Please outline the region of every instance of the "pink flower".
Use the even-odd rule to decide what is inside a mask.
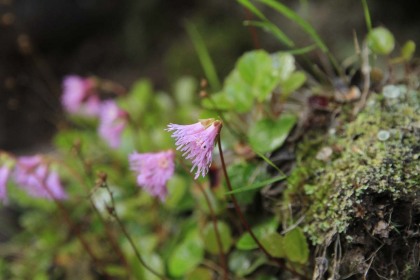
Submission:
[[[172,136],[176,141],[177,150],[181,150],[186,159],[192,159],[193,166],[191,172],[196,168],[195,179],[197,179],[200,174],[204,177],[207,173],[212,161],[212,153],[216,137],[219,133],[222,126],[222,122],[214,119],[206,119],[194,124],[188,125],[169,124],[167,131],[173,131]]]
[[[0,201],[4,201],[2,202],[5,203],[7,202],[7,191],[6,186],[10,173],[10,168],[6,166],[2,166],[1,168],[0,166]]]
[[[99,113],[100,100],[98,96],[94,93],[95,87],[95,81],[90,78],[84,78],[74,75],[66,76],[63,81],[63,88],[62,103],[66,111],[73,114],[77,114],[89,116],[95,116]]]
[[[134,153],[129,156],[129,161],[131,170],[137,172],[137,183],[153,196],[158,196],[163,202],[167,195],[167,190],[166,183],[173,175],[175,167],[174,164],[174,158],[175,154],[173,150],[166,151],[155,153]]]
[[[38,197],[50,199],[65,199],[67,196],[60,182],[58,174],[54,171],[50,170],[48,165],[45,164],[40,156],[29,156],[18,158],[14,174],[14,178],[17,184],[25,190],[30,195],[34,197]]]
[[[104,101],[101,105],[99,117],[100,119],[100,123],[98,128],[98,132],[101,137],[105,140],[110,147],[115,149],[119,147],[121,140],[121,135],[127,123],[127,113],[118,107],[114,100],[107,100],[109,101]]]

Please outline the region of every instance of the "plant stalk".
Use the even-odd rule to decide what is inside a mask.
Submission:
[[[273,257],[264,247],[255,235],[243,214],[240,208],[234,193],[231,193],[230,195],[235,208],[237,214],[242,223],[245,228],[257,245],[261,251],[265,254],[268,259],[273,261],[277,263],[281,267],[290,272],[301,279],[308,279],[307,277],[294,270],[295,269],[288,268],[284,265],[282,261],[278,259]],[[225,163],[222,149],[221,144],[220,133],[217,137],[217,141],[219,152],[220,160],[221,158],[222,168],[227,186],[228,186],[229,192],[233,191]]]
[[[161,279],[167,279],[166,277],[160,274],[152,268],[145,262],[137,248],[134,243],[134,242],[131,237],[121,220],[117,214],[115,207],[115,202],[113,194],[106,183],[105,182],[104,186],[109,194],[111,199],[111,208],[108,209],[109,213],[114,217],[118,224],[125,237],[126,237],[130,244],[136,256],[139,261],[143,266],[146,269],[153,274]]]

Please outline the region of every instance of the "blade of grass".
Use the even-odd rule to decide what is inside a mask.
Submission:
[[[186,22],[186,28],[189,35],[193,43],[205,75],[213,91],[217,91],[221,89],[221,84],[218,77],[214,64],[211,58],[207,48],[202,38],[194,24],[190,23],[191,22]]]
[[[312,25],[302,18],[297,14],[289,8],[283,4],[275,1],[273,0],[260,0],[261,2],[277,11],[300,26],[314,41],[323,52],[326,53],[329,51],[328,48],[312,26]]]
[[[278,167],[269,159],[261,153],[254,151],[258,156],[262,158],[265,162],[271,166],[283,176],[285,176],[285,175],[282,170]]]
[[[251,22],[255,24],[250,24],[250,25],[262,28],[265,28],[275,36],[278,40],[290,48],[295,46],[294,42],[283,32],[275,25],[267,19],[261,11],[254,5],[248,0],[237,0],[238,2],[255,15],[263,22],[246,21]]]
[[[291,54],[294,55],[302,55],[312,51],[313,50],[317,48],[316,44],[313,44],[308,46],[300,48],[288,50],[286,52]]]
[[[256,15],[259,18],[263,20],[267,20],[267,19],[260,10],[253,5],[249,0],[237,0],[237,1],[250,11]]]
[[[253,26],[261,28],[265,31],[268,32],[272,33],[277,39],[288,47],[294,47],[294,42],[283,32],[270,22],[266,21],[246,21],[245,20],[244,25],[249,26]]]
[[[249,186],[233,190],[233,191],[226,192],[225,194],[234,194],[248,191],[256,189],[261,188],[268,185],[284,179],[287,177],[283,175],[281,175],[273,178],[272,178],[259,182],[254,183]]]
[[[275,10],[297,24],[313,39],[315,43],[328,57],[336,71],[339,73],[342,78],[345,78],[344,72],[339,65],[337,61],[321,38],[311,24],[305,20],[292,10],[283,4],[274,0],[259,0],[259,1]]]
[[[372,25],[371,20],[369,9],[367,4],[367,0],[362,0],[362,4],[364,12],[364,15],[368,32],[370,33],[372,29]]]

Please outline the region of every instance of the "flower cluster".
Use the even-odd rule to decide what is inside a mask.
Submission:
[[[200,174],[204,177],[207,173],[212,161],[212,153],[214,146],[215,139],[219,133],[222,126],[222,122],[214,119],[206,119],[194,124],[188,125],[169,124],[167,130],[168,131],[173,131],[172,136],[176,141],[177,149],[183,152],[183,156],[187,159],[191,159],[193,164],[191,172],[196,168],[195,179],[197,179]]]
[[[75,75],[71,75],[64,78],[63,83],[63,94],[61,100],[64,108],[68,113],[89,116],[95,116],[98,114],[100,105],[100,100],[96,93],[96,81],[92,78],[83,78]]]
[[[169,150],[156,153],[134,153],[129,156],[130,167],[132,171],[136,172],[138,185],[144,188],[149,194],[159,197],[163,202],[168,194],[166,184],[173,175],[175,167],[174,166],[174,158],[175,154],[173,150]]]
[[[7,196],[6,185],[8,180],[11,175],[17,185],[28,193],[30,196],[49,199],[66,199],[67,195],[62,186],[60,180],[58,173],[50,168],[50,166],[44,162],[41,156],[35,155],[37,156],[24,156],[16,159],[14,171],[10,165],[2,165],[0,168],[0,200],[7,203]]]
[[[120,146],[121,138],[122,133],[126,125],[128,116],[126,112],[118,107],[116,103],[111,100],[106,100],[101,105],[99,116],[100,122],[98,129],[98,134],[106,141],[111,148],[117,148]]]
[[[98,134],[110,147],[116,149],[121,145],[121,136],[127,124],[128,114],[118,106],[114,100],[101,100],[99,94],[100,80],[75,76],[67,76],[63,81],[63,93],[62,100],[63,106],[68,113],[95,117],[99,118]],[[172,133],[172,137],[176,140],[177,150],[183,151],[183,156],[192,161],[191,173],[195,171],[195,178],[206,175],[212,162],[212,154],[215,141],[222,127],[222,122],[214,119],[206,119],[190,125],[169,124],[166,130]],[[130,169],[137,173],[137,183],[153,196],[157,196],[163,201],[166,197],[168,192],[166,186],[167,182],[173,175],[175,167],[174,162],[175,152],[170,150],[154,153],[134,153],[129,156]],[[64,197],[57,174],[48,172],[48,167],[40,163],[38,158],[22,158],[16,169],[15,176],[17,182],[21,185],[32,195],[36,196],[49,197],[47,192],[39,186],[43,183],[55,198]],[[2,187],[2,183],[9,174],[6,170],[0,169],[0,199],[4,194],[6,189]]]
[[[98,81],[92,78],[84,78],[74,75],[64,77],[63,84],[63,89],[62,102],[63,106],[68,113],[84,116],[99,118],[98,134],[110,147],[115,149],[120,146],[121,138],[122,133],[126,125],[128,118],[128,114],[120,108],[118,106],[114,100],[101,100],[98,94]]]

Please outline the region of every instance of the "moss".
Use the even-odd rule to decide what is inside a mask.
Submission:
[[[309,135],[298,147],[298,164],[288,181],[289,188],[285,196],[286,202],[301,205],[300,211],[306,215],[304,230],[314,244],[328,244],[336,233],[345,232],[352,219],[356,217],[363,217],[363,213],[359,213],[360,205],[366,195],[377,194],[387,194],[393,199],[409,199],[419,192],[420,181],[418,160],[420,151],[420,112],[418,96],[419,92],[408,89],[404,86],[398,86],[399,95],[385,98],[383,94],[372,94],[368,101],[364,110],[352,122],[348,118],[348,114],[343,114],[335,121],[338,125],[327,134],[318,133],[314,135]],[[324,147],[332,148],[333,152],[329,158],[320,160],[314,155]]]

